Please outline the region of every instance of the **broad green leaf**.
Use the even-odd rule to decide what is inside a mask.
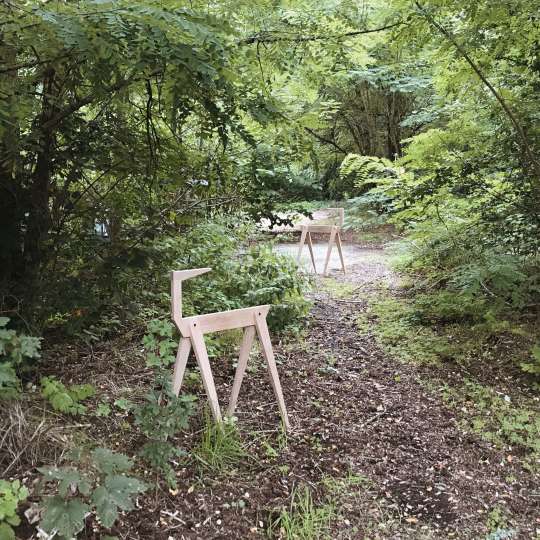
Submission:
[[[56,530],[59,534],[68,539],[72,539],[83,529],[85,516],[90,511],[90,507],[79,498],[73,498],[66,501],[59,496],[54,496],[45,499],[44,503],[45,511],[42,519],[40,525],[46,532],[51,533]]]
[[[96,508],[97,516],[105,527],[112,527],[118,516],[118,509],[128,511],[133,509],[133,505],[132,496],[144,491],[146,488],[145,484],[136,479],[127,477],[123,475],[114,475],[106,478],[104,485],[96,489],[92,496],[92,501]]]
[[[133,463],[126,455],[119,453],[115,453],[108,449],[104,448],[97,448],[92,453],[92,459],[97,468],[103,473],[107,475],[128,471],[132,468]]]

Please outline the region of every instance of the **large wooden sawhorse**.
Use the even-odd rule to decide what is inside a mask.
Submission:
[[[204,340],[204,334],[240,328],[244,328],[244,333],[227,412],[227,416],[232,416],[235,410],[240,388],[244,377],[251,348],[256,333],[259,339],[264,357],[266,361],[271,384],[276,398],[283,423],[287,430],[290,426],[266,320],[270,305],[255,306],[247,308],[188,317],[182,317],[182,281],[209,272],[211,268],[193,269],[194,270],[175,271],[171,272],[171,311],[173,320],[181,335],[173,376],[173,391],[177,396],[180,390],[190,352],[193,349],[201,374],[202,381],[205,389],[213,416],[216,422],[221,422],[222,416],[215,385]]]

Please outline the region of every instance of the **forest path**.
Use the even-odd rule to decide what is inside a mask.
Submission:
[[[372,297],[382,291],[390,295],[399,294],[399,276],[390,269],[390,255],[383,249],[365,249],[349,244],[348,249],[355,254],[345,275],[334,269],[329,278],[317,277],[312,298],[314,302],[306,336],[297,348],[282,350],[285,392],[294,428],[287,452],[298,461],[291,471],[314,481],[319,474],[346,477],[350,475],[363,479],[361,487],[351,487],[343,491],[342,514],[332,538],[535,538],[538,510],[530,474],[503,452],[463,430],[455,413],[443,401],[433,382],[442,379],[438,367],[403,363],[387,356],[370,333],[361,332],[356,321],[368,309]],[[316,244],[325,253],[326,244]]]
[[[457,412],[444,403],[440,389],[450,368],[400,362],[382,351],[374,334],[357,324],[358,318],[369,313],[370,304],[381,293],[396,297],[400,295],[399,277],[390,267],[390,255],[383,249],[353,247],[357,258],[348,261],[347,275],[332,269],[329,277],[315,276],[315,285],[310,295],[313,305],[304,330],[273,344],[292,427],[287,435],[279,430],[276,404],[259,354],[252,354],[236,411],[239,429],[249,456],[221,471],[201,469],[197,460],[178,471],[179,492],[163,493],[158,506],[144,521],[148,530],[139,525],[138,538],[180,539],[271,538],[387,540],[465,539],[474,540],[535,539],[538,522],[538,486],[533,475],[522,466],[518,456],[511,456],[463,429]],[[221,403],[226,403],[234,371],[232,361],[213,360],[212,365]],[[178,443],[183,447],[196,450],[204,424],[196,422]],[[306,486],[312,494],[311,502],[299,503]],[[155,536],[156,509],[162,534]],[[206,402],[203,390],[198,388],[200,407]],[[293,250],[296,246],[277,247],[280,251]]]

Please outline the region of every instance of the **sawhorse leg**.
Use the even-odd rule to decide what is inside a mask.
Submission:
[[[259,340],[261,344],[262,351],[266,361],[271,383],[278,405],[283,422],[286,430],[290,429],[290,425],[287,413],[281,385],[280,382],[269,333],[265,316],[261,315],[256,315],[255,319],[256,323],[256,328]]]
[[[337,227],[332,227],[330,234],[330,236],[326,257],[324,270],[323,274],[324,276],[328,276],[328,268],[330,260],[332,248],[334,243],[337,232]]]
[[[244,333],[239,355],[238,365],[236,371],[227,412],[227,416],[233,416],[236,406],[240,389],[247,366],[250,352],[253,344],[255,333],[255,326],[249,326],[244,329]]]
[[[222,420],[218,398],[206,348],[203,335],[196,323],[191,323],[190,327],[192,344],[199,367],[203,383],[209,402],[212,414],[216,422],[221,422]]]

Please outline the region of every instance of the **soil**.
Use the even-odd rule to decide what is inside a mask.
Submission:
[[[138,501],[139,511],[125,514],[109,533],[123,539],[244,539],[268,537],[268,528],[283,508],[290,509],[293,493],[305,485],[312,490],[315,505],[333,505],[329,537],[333,539],[454,539],[536,538],[540,527],[539,479],[522,466],[521,460],[461,429],[457,416],[425,382],[444,378],[444,368],[406,365],[386,356],[371,335],[359,333],[356,318],[367,306],[367,293],[382,286],[393,290],[399,279],[389,268],[384,250],[360,249],[361,256],[345,276],[335,269],[329,278],[317,277],[306,329],[298,336],[274,342],[275,352],[292,428],[286,436],[280,431],[277,407],[259,355],[252,355],[238,403],[238,425],[249,456],[223,473],[208,471],[189,459],[178,464],[178,488],[172,491],[162,484]],[[73,381],[83,376],[112,398],[128,387],[134,395],[147,384],[149,376],[138,348],[117,343],[100,345],[84,357],[66,358],[63,370],[73,370]],[[94,419],[84,429],[85,437],[133,455],[139,443],[129,428],[130,416],[121,415]],[[178,445],[189,451],[200,443],[205,395],[198,387],[199,411],[189,430],[178,437]],[[233,362],[212,360],[221,404],[226,403],[234,371]],[[83,538],[100,538],[89,518]],[[490,536],[499,515],[504,515],[504,527]],[[35,471],[19,469],[19,473],[32,478]],[[330,479],[340,488],[328,489]],[[341,285],[348,294],[338,294]],[[280,538],[279,526],[273,537]]]

